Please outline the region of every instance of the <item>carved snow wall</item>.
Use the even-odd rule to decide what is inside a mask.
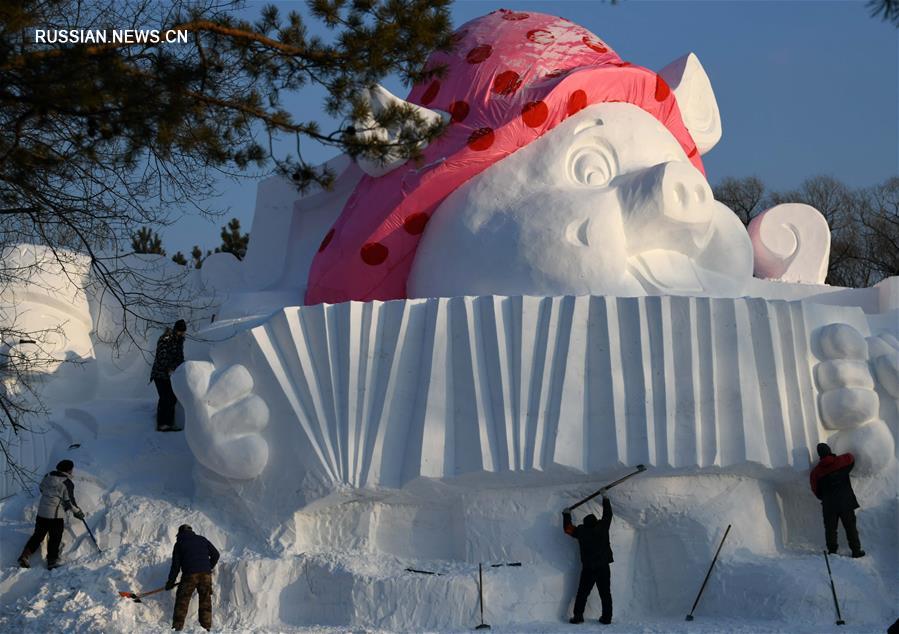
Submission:
[[[196,398],[180,370],[174,382],[184,406],[204,402],[218,413],[187,417],[202,421],[187,436],[199,461],[226,478],[242,479],[244,493],[272,494],[265,482],[298,464],[304,471],[301,496],[316,498],[335,487],[398,488],[418,478],[445,479],[481,472],[523,472],[596,473],[640,462],[661,469],[742,467],[808,469],[815,445],[830,434],[820,420],[814,378],[813,332],[832,322],[854,322],[857,328],[868,330],[860,309],[758,299],[553,297],[504,297],[486,296],[293,307],[276,313],[264,323],[213,346],[205,388],[215,398]],[[243,453],[228,455],[227,433],[245,442]],[[246,464],[259,466],[248,474]]]

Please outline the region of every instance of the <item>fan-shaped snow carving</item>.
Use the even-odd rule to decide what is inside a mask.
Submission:
[[[755,256],[755,273],[756,277],[792,282],[823,284],[827,275],[830,245],[830,229],[823,215],[813,207],[798,203],[786,203],[770,208],[752,219],[748,228]]]

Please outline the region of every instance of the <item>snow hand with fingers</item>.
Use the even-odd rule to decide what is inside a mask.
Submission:
[[[269,410],[265,402],[253,392],[254,382],[247,368],[238,364],[218,370],[212,363],[201,361],[187,361],[172,376],[173,386],[185,410],[186,418],[185,430],[188,444],[196,457],[205,467],[234,479],[251,479],[260,475],[268,460],[268,444],[260,433],[269,423]]]

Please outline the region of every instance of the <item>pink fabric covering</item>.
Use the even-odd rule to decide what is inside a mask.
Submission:
[[[307,304],[406,298],[406,283],[419,240],[431,215],[445,198],[466,181],[537,138],[588,105],[606,102],[625,102],[639,106],[662,122],[679,142],[695,167],[705,173],[695,144],[684,125],[673,94],[663,79],[654,72],[623,61],[608,45],[587,30],[561,18],[538,13],[501,10],[466,23],[455,34],[457,45],[450,54],[434,53],[427,63],[448,65],[446,77],[414,86],[407,101],[450,113],[453,120],[445,134],[425,149],[421,164],[408,163],[380,178],[364,177],[348,200],[336,224],[328,231],[313,261],[305,300]]]

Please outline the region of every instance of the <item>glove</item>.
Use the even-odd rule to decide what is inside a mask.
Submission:
[[[562,511],[563,514],[569,515],[571,514],[571,510],[570,507],[565,507]]]
[[[79,520],[84,520],[85,516],[83,512],[81,510],[77,510],[73,512],[74,517]]]
[[[608,489],[604,488],[603,488],[601,489],[600,490],[600,494],[604,499],[608,497]]]
[[[168,591],[172,590],[176,585],[176,582],[172,580],[168,580],[165,585],[165,590]]]

